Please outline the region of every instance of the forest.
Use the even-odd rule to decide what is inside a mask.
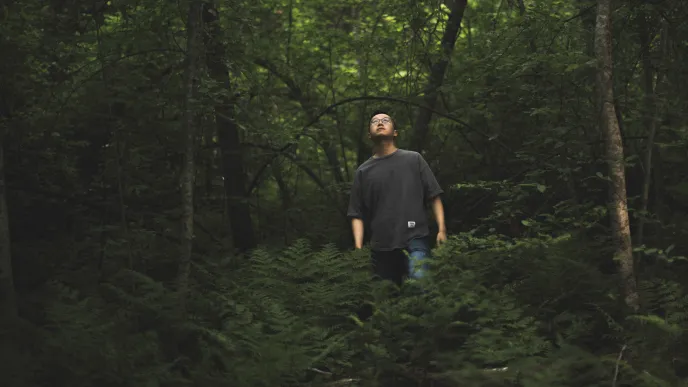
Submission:
[[[688,2],[681,0],[220,0],[4,0],[0,6],[0,383],[8,387],[302,387],[501,387],[688,386],[688,76]],[[390,113],[398,127],[397,147],[422,154],[442,188],[448,241],[434,244],[438,229],[430,211],[431,272],[418,287],[371,280],[371,248],[355,249],[347,206],[356,169],[372,155],[368,121],[378,108]],[[372,310],[367,319],[358,314],[363,306]]]

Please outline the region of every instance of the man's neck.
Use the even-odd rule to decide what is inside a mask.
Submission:
[[[393,142],[381,141],[383,142],[378,143],[373,146],[373,157],[376,158],[383,157],[390,154],[394,152],[398,149]]]

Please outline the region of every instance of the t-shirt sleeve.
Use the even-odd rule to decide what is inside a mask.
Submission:
[[[429,200],[434,198],[444,192],[438,183],[434,175],[429,166],[425,160],[422,155],[418,154],[420,165],[420,175],[424,190],[424,194],[425,200]]]
[[[363,205],[362,196],[361,173],[360,171],[356,171],[353,183],[351,187],[349,204],[347,213],[347,217],[352,218],[363,218],[363,211],[362,209]]]

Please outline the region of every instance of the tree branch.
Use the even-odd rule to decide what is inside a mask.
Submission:
[[[303,92],[294,79],[279,71],[276,65],[265,59],[256,59],[254,62],[258,65],[264,68],[277,77],[286,85],[289,90],[289,97],[298,102],[309,116],[312,112],[309,100],[303,93]]]
[[[471,126],[465,122],[451,115],[423,105],[417,102],[406,100],[401,98],[381,96],[361,96],[359,97],[354,97],[341,100],[328,106],[310,120],[294,138],[293,140],[282,147],[273,149],[276,154],[262,166],[256,175],[255,179],[259,179],[269,165],[281,154],[283,154],[296,147],[301,137],[307,134],[307,130],[321,119],[325,115],[331,112],[339,106],[355,102],[371,100],[395,102],[409,105],[430,110],[436,115],[454,122],[469,130],[479,134],[484,137],[489,141],[493,141],[500,146],[511,153],[515,152],[502,142],[497,139],[497,135],[492,136],[481,131]],[[218,112],[217,116],[223,119],[230,119]],[[251,193],[250,189],[247,194]]]
[[[278,155],[282,155],[290,160],[305,172],[320,188],[324,190],[326,189],[326,185],[311,168],[306,165],[296,156],[287,152],[282,152],[280,148],[277,148],[267,145],[248,143],[243,143],[240,145],[244,146],[266,150],[274,152]],[[248,188],[247,193],[249,194],[256,188],[259,182],[260,172],[264,170],[267,167],[263,166]]]

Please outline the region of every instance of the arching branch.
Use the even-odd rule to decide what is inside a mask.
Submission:
[[[244,146],[266,150],[274,152],[277,156],[282,155],[290,160],[307,174],[319,188],[326,190],[326,184],[320,179],[316,173],[294,154],[287,152],[283,152],[280,148],[276,148],[268,145],[255,144],[251,143],[243,143],[240,145]],[[256,188],[259,183],[262,172],[269,164],[265,164],[256,175],[248,188],[247,192],[250,193]],[[275,157],[273,157],[270,162],[274,161]]]
[[[280,154],[290,160],[307,174],[312,180],[322,191],[326,196],[336,202],[336,198],[332,197],[328,191],[327,186],[318,176],[317,174],[295,155],[291,153],[282,151],[281,149],[266,145],[247,143],[242,143],[242,146],[250,147],[267,150],[275,152],[273,158],[261,168],[254,178],[247,192],[247,195],[251,193],[258,185],[263,172]],[[346,211],[337,204],[336,209],[341,215],[346,216]]]
[[[310,119],[317,113],[317,109],[313,101],[301,88],[294,79],[283,72],[276,65],[270,61],[265,59],[257,59],[253,62],[264,68],[284,82],[289,90],[289,98],[299,103],[305,113],[307,118]],[[318,141],[319,145],[322,147],[331,170],[337,182],[341,183],[345,181],[341,172],[340,165],[337,155],[336,149],[327,139],[322,142]]]
[[[471,126],[465,122],[451,115],[423,105],[417,102],[395,97],[381,96],[361,96],[359,97],[354,97],[341,100],[328,106],[310,120],[294,138],[294,139],[280,148],[274,148],[275,153],[271,159],[266,162],[259,170],[255,179],[259,179],[262,174],[273,162],[280,155],[295,149],[301,137],[307,134],[309,128],[319,121],[322,117],[328,114],[338,107],[343,105],[361,101],[385,101],[399,103],[430,110],[434,114],[438,116],[449,120],[470,131],[477,133],[490,141],[494,142],[509,152],[514,153],[512,149],[498,139],[496,135],[490,135]],[[253,184],[246,193],[250,195],[255,186]],[[219,117],[226,119],[229,118],[218,114]]]

